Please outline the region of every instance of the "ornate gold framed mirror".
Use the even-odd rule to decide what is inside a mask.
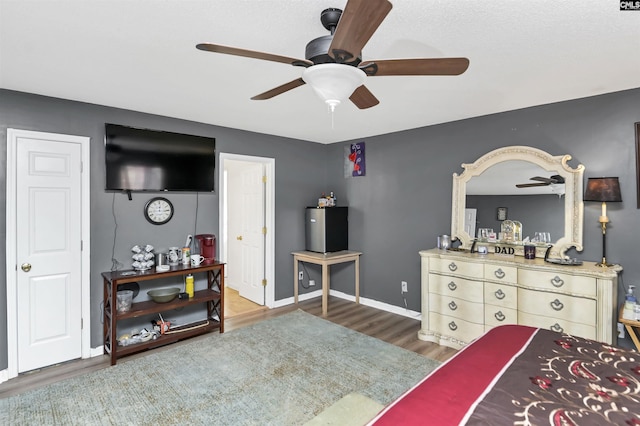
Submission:
[[[566,253],[571,247],[581,252],[583,236],[583,203],[582,198],[584,165],[573,168],[567,164],[573,158],[569,155],[553,156],[539,149],[525,146],[508,146],[489,152],[472,163],[462,163],[463,174],[453,173],[452,214],[451,236],[460,241],[462,249],[470,249],[475,238],[475,224],[465,227],[465,219],[468,191],[478,196],[508,194],[521,196],[547,190],[550,195],[564,200],[558,211],[552,212],[546,209],[532,212],[535,217],[555,223],[558,227],[557,237],[552,237],[549,258],[567,258]],[[524,244],[512,243],[516,255],[524,256]],[[546,250],[537,250],[536,257],[543,257]]]

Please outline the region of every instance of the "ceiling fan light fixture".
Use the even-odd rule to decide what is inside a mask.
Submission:
[[[319,97],[325,101],[333,113],[336,106],[351,96],[355,90],[363,84],[366,77],[364,71],[350,65],[338,64],[319,64],[307,68],[303,71],[302,78],[305,82],[310,85]]]

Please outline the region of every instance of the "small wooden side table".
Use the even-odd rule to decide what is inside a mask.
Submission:
[[[619,317],[618,321],[624,325],[632,340],[636,348],[636,350],[640,352],[640,341],[636,333],[635,327],[636,328],[640,329],[640,321],[632,320],[627,319],[623,318],[623,305],[621,305],[619,309]]]
[[[298,304],[298,266],[300,261],[321,265],[322,267],[322,315],[326,317],[327,313],[328,296],[330,285],[329,265],[350,262],[355,262],[355,300],[359,305],[359,263],[361,252],[344,250],[330,253],[319,253],[308,251],[302,251],[292,252],[294,263],[294,303]]]

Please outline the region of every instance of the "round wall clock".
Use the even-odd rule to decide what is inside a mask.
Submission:
[[[144,211],[145,218],[151,223],[155,225],[161,225],[167,223],[172,218],[174,210],[172,203],[167,199],[163,197],[154,197],[145,204]]]

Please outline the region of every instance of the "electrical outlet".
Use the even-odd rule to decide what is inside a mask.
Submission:
[[[625,334],[624,325],[621,323],[617,323],[618,334],[618,338],[625,338]]]
[[[315,280],[310,280],[309,282],[309,286],[315,286]]]
[[[401,292],[403,293],[407,293],[408,291],[408,283],[406,281],[402,281],[401,284]]]
[[[299,271],[299,278],[298,276],[299,281],[303,281],[304,277],[304,273],[303,271]]]

